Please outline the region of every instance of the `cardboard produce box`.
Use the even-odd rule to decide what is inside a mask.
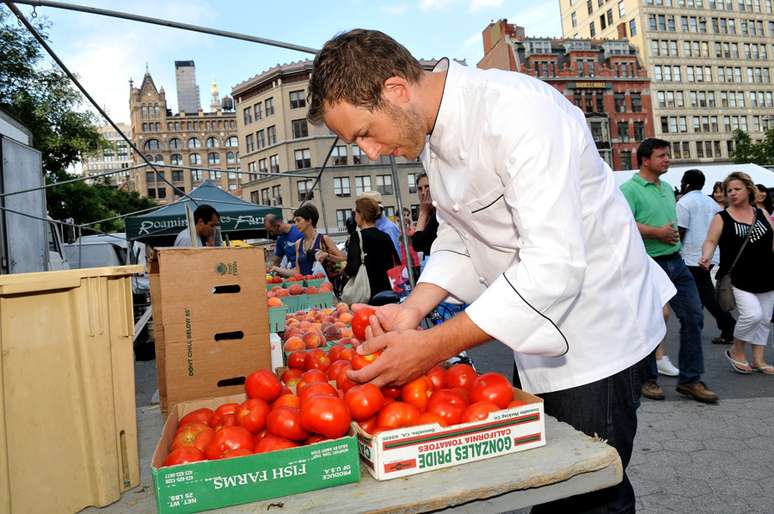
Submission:
[[[157,251],[157,260],[152,262],[150,280],[156,347],[158,381],[162,412],[182,401],[241,393],[245,375],[257,369],[271,367],[263,253],[260,248],[162,248]]]
[[[151,461],[151,468],[158,511],[162,514],[178,514],[195,512],[257,501],[356,482],[360,481],[360,468],[356,437],[353,430],[347,436],[334,440],[327,440],[316,444],[267,453],[229,459],[199,462],[169,467],[161,467],[175,433],[179,419],[189,412],[205,406],[214,410],[219,404],[232,402],[241,403],[247,398],[242,394],[212,399],[180,403],[170,410]]]
[[[356,426],[361,456],[370,474],[378,480],[386,480],[504,455],[546,445],[543,400],[514,387],[514,399],[524,401],[526,405],[490,413],[488,420],[443,427],[436,425],[424,425],[382,432],[373,437]]]

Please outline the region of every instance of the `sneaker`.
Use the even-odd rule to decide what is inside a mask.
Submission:
[[[676,391],[684,395],[689,396],[695,400],[704,403],[718,403],[718,398],[717,394],[707,388],[703,382],[698,381],[692,383],[680,384],[676,387]]]
[[[679,369],[672,364],[668,356],[664,354],[663,358],[657,359],[657,364],[658,374],[666,376],[675,377],[679,375]]]
[[[642,395],[646,398],[653,400],[665,400],[665,395],[662,389],[657,382],[652,380],[649,380],[643,384],[642,389]]]

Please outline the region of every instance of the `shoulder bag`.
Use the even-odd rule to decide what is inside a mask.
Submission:
[[[363,243],[360,229],[357,229],[357,232],[360,245],[360,265],[355,276],[350,279],[343,288],[341,295],[341,300],[349,305],[356,303],[366,303],[370,300],[371,294],[369,281],[365,264],[365,254],[363,248]]]
[[[757,210],[756,208],[753,220],[751,224],[746,237],[729,270],[718,281],[716,287],[716,299],[721,309],[726,312],[730,312],[736,308],[736,304],[733,292],[731,274],[737,263],[742,253],[749,241],[757,220]]]

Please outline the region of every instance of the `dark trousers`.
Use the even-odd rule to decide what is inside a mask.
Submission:
[[[669,256],[653,258],[666,273],[677,290],[676,294],[669,302],[670,307],[677,317],[680,323],[679,375],[678,380],[679,384],[693,383],[699,381],[704,370],[703,350],[701,340],[701,336],[703,325],[703,309],[695,281],[680,255],[676,253]],[[649,380],[657,380],[658,373],[654,351],[647,359],[647,372]]]
[[[710,272],[698,266],[687,266],[695,281],[698,291],[700,299],[703,305],[715,319],[722,338],[728,341],[733,340],[733,333],[736,322],[729,312],[723,311],[720,307],[717,301],[715,289],[711,279]]]
[[[544,408],[546,413],[590,436],[596,435],[607,440],[609,444],[617,450],[622,461],[624,472],[623,481],[612,487],[536,506],[531,509],[532,514],[578,513],[595,514],[635,513],[635,497],[633,488],[625,472],[631,457],[637,425],[636,411],[640,403],[641,388],[645,374],[645,361],[640,362],[611,376],[589,384],[565,390],[537,395],[544,399]],[[514,366],[513,383],[520,387],[518,374]]]

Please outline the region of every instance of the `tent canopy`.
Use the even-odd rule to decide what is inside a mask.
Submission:
[[[221,231],[232,239],[240,239],[261,237],[265,234],[264,217],[270,213],[282,216],[281,208],[255,205],[225,191],[212,182],[208,180],[188,193],[195,203],[191,206],[194,211],[197,205],[208,204],[217,210],[220,215]],[[174,240],[177,234],[187,226],[185,206],[191,199],[184,197],[175,202],[145,214],[126,217],[126,235],[128,240],[159,243]]]
[[[769,188],[774,188],[774,172],[756,164],[710,164],[706,165],[700,164],[676,166],[671,167],[665,174],[661,176],[661,179],[674,187],[680,188],[681,180],[684,173],[690,169],[698,169],[702,171],[706,179],[702,192],[711,195],[714,182],[722,181],[732,172],[739,171],[749,174],[755,184],[762,184]],[[619,171],[614,173],[616,184],[618,186],[630,179],[639,170],[629,170],[627,171]]]

